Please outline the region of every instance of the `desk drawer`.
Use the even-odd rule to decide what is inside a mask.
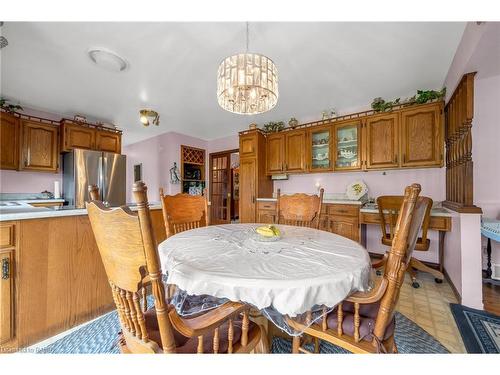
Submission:
[[[359,216],[359,206],[355,205],[335,204],[329,204],[327,207],[327,213],[330,215],[351,216],[355,217]]]
[[[276,202],[264,201],[257,201],[257,210],[270,210],[275,211],[276,209]]]

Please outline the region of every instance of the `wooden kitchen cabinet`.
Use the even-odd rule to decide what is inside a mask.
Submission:
[[[0,169],[6,169],[17,170],[19,166],[19,149],[20,143],[19,139],[20,133],[20,127],[18,118],[4,112],[0,112]]]
[[[308,145],[306,167],[307,171],[312,172],[322,172],[331,171],[333,168],[333,142],[334,138],[331,124],[326,126],[318,127],[308,130],[306,140],[307,138]]]
[[[121,134],[107,131],[100,130],[96,130],[96,139],[95,148],[100,151],[107,152],[117,153],[121,153]]]
[[[273,190],[272,180],[266,174],[266,140],[263,132],[257,129],[245,131],[240,133],[240,156],[239,179],[239,214],[240,222],[245,223],[253,223],[257,221],[257,198],[267,198],[272,196]]]
[[[326,204],[327,226],[327,230],[355,241],[360,242],[360,227],[359,222],[360,206],[356,205],[340,204]]]
[[[257,204],[257,223],[273,224],[275,223],[276,211],[276,202],[272,201],[258,201]]]
[[[362,166],[362,125],[360,120],[350,120],[334,124],[334,171],[350,171],[361,170]]]
[[[15,335],[15,301],[14,284],[15,276],[14,272],[15,260],[16,232],[15,223],[0,223],[0,345],[13,340]]]
[[[443,132],[444,128],[443,117],[443,104],[440,102],[414,108],[406,109],[401,112],[401,167],[418,167],[443,166],[443,155],[444,147]]]
[[[60,129],[61,135],[61,151],[65,152],[76,148],[92,150],[95,146],[95,141],[96,133],[94,129],[67,122],[67,120],[62,120]]]
[[[267,136],[266,145],[266,170],[267,174],[277,174],[284,173],[285,157],[285,135],[281,133],[272,134]]]
[[[395,168],[399,166],[399,113],[390,113],[375,116],[371,116],[366,119],[365,129],[366,143],[366,169]]]
[[[92,125],[83,124],[66,119],[62,119],[60,127],[60,145],[62,152],[67,152],[75,148],[116,153],[121,153],[121,131],[108,130]]]
[[[54,125],[41,123],[28,120],[21,120],[22,141],[21,146],[21,162],[20,169],[27,170],[57,172],[58,168],[59,155],[58,146],[58,127]]]
[[[294,172],[292,173],[304,172],[306,169],[306,130],[295,130],[285,133],[285,166],[284,170],[287,172]]]

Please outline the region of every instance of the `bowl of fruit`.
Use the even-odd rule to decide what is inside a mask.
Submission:
[[[268,242],[280,240],[282,236],[282,232],[276,226],[272,225],[264,225],[266,226],[262,226],[255,228],[255,232],[257,233],[257,239],[261,241]]]

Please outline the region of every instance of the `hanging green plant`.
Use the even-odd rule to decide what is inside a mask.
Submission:
[[[384,112],[387,110],[400,103],[400,98],[394,99],[396,100],[386,102],[385,100],[380,97],[378,97],[373,100],[371,104],[372,109],[377,112]]]
[[[444,98],[446,94],[446,87],[442,88],[444,89],[438,91],[432,90],[417,90],[417,94],[413,97],[416,103],[421,104],[425,103],[431,100],[438,100]]]
[[[12,104],[6,99],[2,97],[0,99],[0,108],[4,109],[5,111],[10,113],[14,113],[18,110],[23,110],[23,108],[19,105]]]
[[[443,89],[438,91],[434,90],[417,90],[417,94],[413,96],[402,101],[398,98],[392,101],[386,101],[380,97],[374,99],[371,104],[372,109],[376,112],[384,112],[391,109],[393,106],[401,104],[406,105],[419,104],[423,104],[429,101],[434,100],[440,100],[444,98],[446,93],[446,88],[444,87]]]

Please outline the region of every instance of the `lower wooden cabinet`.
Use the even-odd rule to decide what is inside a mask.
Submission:
[[[13,223],[0,223],[0,345],[13,340],[15,336],[15,298],[14,287],[15,273],[14,275],[16,236],[16,225]]]
[[[360,242],[361,237],[359,215],[360,206],[356,205],[340,204],[331,204],[327,203],[323,205],[322,213],[320,219],[320,229],[340,235],[358,242]],[[261,223],[270,224],[275,223],[276,207],[276,202],[272,201],[257,201],[257,222]]]
[[[22,160],[20,168],[23,170],[46,171],[51,172],[57,172],[58,168],[59,155],[58,146],[58,127],[54,125],[38,123],[33,121],[26,120],[22,120],[22,143],[21,147],[22,151]]]

